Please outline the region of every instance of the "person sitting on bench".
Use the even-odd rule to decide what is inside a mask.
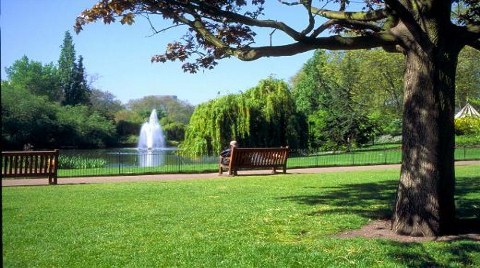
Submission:
[[[238,145],[237,141],[232,141],[230,142],[230,146],[229,148],[225,150],[220,153],[221,159],[221,163],[228,166],[229,162],[232,148],[234,147],[238,147]]]

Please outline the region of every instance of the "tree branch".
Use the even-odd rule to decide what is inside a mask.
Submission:
[[[371,30],[375,32],[379,32],[382,31],[382,27],[380,27],[372,23],[365,22],[361,21],[347,20],[336,20],[336,24],[340,25],[345,27],[352,28],[367,30]]]
[[[312,0],[307,0],[309,1],[305,1],[303,4],[307,11],[309,23],[307,27],[300,33],[303,35],[305,35],[312,31],[315,25],[315,22],[314,17],[311,11],[311,6]]]
[[[157,34],[159,34],[163,32],[165,32],[173,28],[174,28],[186,25],[187,24],[175,24],[171,26],[163,28],[159,30],[156,29],[151,20],[148,14],[142,14],[144,13],[140,14],[142,16],[146,19],[149,24],[150,27],[152,31],[152,34],[149,36],[147,37],[151,37]]]
[[[299,42],[281,46],[255,47],[247,47],[239,49],[234,49],[233,55],[244,61],[250,61],[265,57],[291,56],[314,49],[344,50],[363,49],[369,49],[378,47],[395,45],[395,37],[389,34],[383,34],[374,34],[369,36],[351,37],[334,36],[312,39],[307,42]]]
[[[223,10],[215,7],[203,5],[194,6],[190,4],[183,4],[184,6],[188,6],[192,8],[203,12],[209,14],[209,18],[216,21],[220,21],[220,19],[214,19],[217,17],[221,18],[221,21],[228,21],[241,23],[250,26],[254,26],[264,28],[271,28],[275,29],[280,30],[288,35],[295,40],[298,41],[305,37],[305,36],[289,26],[282,22],[271,20],[261,20],[242,15],[232,12]],[[194,15],[193,13],[189,15]]]
[[[335,11],[324,9],[318,9],[312,6],[312,14],[316,14],[329,19],[348,20],[367,21],[376,21],[384,19],[388,16],[388,12],[384,9],[380,9],[367,12],[353,12]]]

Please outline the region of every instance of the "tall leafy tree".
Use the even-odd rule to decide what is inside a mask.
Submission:
[[[258,85],[240,94],[233,94],[215,99],[197,106],[192,116],[185,135],[185,139],[181,146],[184,151],[196,155],[216,155],[232,140],[237,140],[242,147],[288,146],[295,148],[304,148],[306,140],[305,125],[305,118],[296,113],[296,107],[287,84],[277,79],[270,78],[260,81]]]
[[[21,149],[23,145],[28,143],[34,145],[36,149],[49,148],[57,148],[63,146],[76,146],[82,148],[91,147],[89,148],[103,147],[114,144],[116,139],[115,132],[115,126],[113,122],[100,115],[99,113],[90,111],[88,107],[83,105],[71,106],[61,106],[60,103],[51,101],[45,96],[32,94],[27,88],[15,87],[6,82],[2,81],[1,99],[2,119],[2,146],[6,148]]]
[[[339,53],[331,53],[330,59],[328,63],[322,71],[329,74],[328,81],[321,95],[321,104],[320,108],[325,112],[325,131],[330,141],[333,141],[335,145],[349,148],[353,144],[364,144],[369,141],[373,133],[374,128],[367,116],[365,109],[354,100],[354,96],[357,92],[357,81],[360,81],[359,59],[349,52],[343,52]]]
[[[309,125],[310,147],[319,148],[337,149],[342,147],[347,148],[353,145],[366,143],[371,137],[374,129],[373,124],[367,116],[367,110],[360,96],[359,83],[361,79],[360,64],[363,60],[352,53],[334,53],[318,50],[307,62],[294,79],[292,91],[298,108],[308,116]],[[374,95],[370,91],[368,95]]]
[[[72,76],[71,83],[68,90],[65,93],[65,104],[70,105],[86,104],[90,104],[90,97],[91,91],[86,82],[85,71],[83,64],[83,57],[79,56],[77,63],[74,63]]]
[[[380,49],[374,49],[370,50],[363,50],[349,51],[353,57],[358,58],[359,64],[359,79],[356,83],[356,93],[354,97],[355,101],[361,105],[361,109],[365,111],[370,119],[374,121],[377,127],[378,134],[384,134],[397,135],[401,134],[401,127],[403,108],[403,75],[405,67],[404,61],[401,54],[396,54],[388,53]]]
[[[64,38],[58,62],[60,81],[64,94],[63,104],[68,105],[89,104],[89,100],[90,90],[86,82],[86,78],[83,63],[83,57],[79,56],[77,63],[76,52],[71,34],[67,31]]]
[[[124,105],[111,92],[99,90],[100,89],[92,89],[91,92],[89,101],[91,105],[91,109],[101,114],[105,117],[111,120],[115,120],[115,114],[120,111],[124,109]]]
[[[458,66],[456,74],[456,107],[459,109],[463,107],[469,101],[480,100],[480,51],[473,49],[469,47],[465,47],[461,52],[458,61]]]
[[[76,54],[71,34],[67,31],[64,36],[63,43],[60,48],[61,50],[58,62],[59,73],[61,86],[65,96],[64,100],[64,104],[70,104],[71,100],[71,89],[73,82],[73,78],[76,67],[75,68]]]
[[[32,94],[42,96],[46,96],[49,100],[58,102],[62,101],[63,93],[60,86],[57,68],[52,63],[44,65],[40,62],[31,60],[26,56],[24,56],[20,59],[15,61],[11,66],[6,68],[7,80],[6,80],[8,84],[15,88],[20,88],[28,90]]]
[[[38,149],[50,147],[58,134],[58,130],[57,113],[60,105],[55,102],[49,101],[47,97],[34,94],[24,87],[16,87],[9,83],[2,81],[1,99],[2,125],[2,147],[13,149],[21,149],[25,143],[32,144]]]
[[[307,115],[311,115],[320,108],[320,98],[319,98],[327,85],[327,79],[328,73],[324,72],[324,68],[328,62],[328,56],[326,50],[316,50],[313,56],[306,62],[302,68],[292,79],[292,95],[294,96],[298,111],[305,113]]]
[[[201,1],[101,0],[95,6],[82,12],[75,25],[77,32],[87,23],[99,20],[110,23],[119,17],[121,23],[132,24],[137,15],[158,15],[171,21],[173,25],[185,25],[189,29],[182,40],[169,44],[165,53],[153,57],[153,61],[163,62],[171,60],[182,60],[184,71],[195,72],[200,68],[213,68],[219,59],[234,56],[242,60],[252,60],[269,56],[288,56],[319,48],[338,50],[364,49],[381,47],[389,51],[402,52],[405,57],[403,127],[402,166],[393,218],[393,228],[397,233],[416,236],[433,236],[449,232],[455,225],[454,131],[455,75],[459,51],[466,45],[480,49],[480,29],[479,2],[475,0],[446,1],[442,0],[364,0],[362,5],[351,6],[349,0],[327,1],[281,1],[288,10],[283,13],[292,16],[298,10],[296,21],[304,20],[305,27],[299,30],[278,19],[265,19],[268,9],[263,0],[239,1],[235,0]],[[265,28],[283,33],[292,40],[287,44],[254,45],[259,28]],[[452,4],[460,1],[467,6],[456,19],[451,19]],[[323,35],[329,28],[333,32],[327,36]],[[353,11],[358,6],[360,11]]]

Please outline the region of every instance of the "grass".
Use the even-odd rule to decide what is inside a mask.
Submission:
[[[31,187],[8,187],[2,189],[2,235],[4,267],[204,267],[407,267],[480,266],[480,243],[467,240],[405,244],[380,239],[338,238],[334,234],[360,227],[372,219],[389,217],[399,171],[368,171],[319,174],[293,174],[269,176],[246,176],[205,180],[166,182],[149,182]],[[457,194],[458,216],[466,218],[479,217],[480,183],[480,166],[457,167]]]

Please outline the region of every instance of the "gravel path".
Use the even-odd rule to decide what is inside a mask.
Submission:
[[[220,176],[216,173],[203,173],[199,174],[166,174],[144,175],[126,176],[92,177],[59,178],[58,179],[58,185],[79,184],[106,183],[129,182],[152,181],[174,181],[183,180],[206,179],[212,179],[229,177],[226,173]],[[308,168],[302,169],[288,169],[287,174],[311,174],[322,173],[341,172],[358,171],[375,170],[400,169],[400,165],[396,164],[397,165],[377,165],[367,166],[333,167]],[[2,187],[11,186],[23,186],[44,185],[48,185],[48,180],[45,178],[28,178],[24,179],[18,178],[16,179],[2,179]],[[252,171],[239,171],[239,176],[258,175],[272,175],[269,170],[256,170]],[[479,175],[480,173],[480,161],[457,161],[455,166],[475,165],[479,166]]]

